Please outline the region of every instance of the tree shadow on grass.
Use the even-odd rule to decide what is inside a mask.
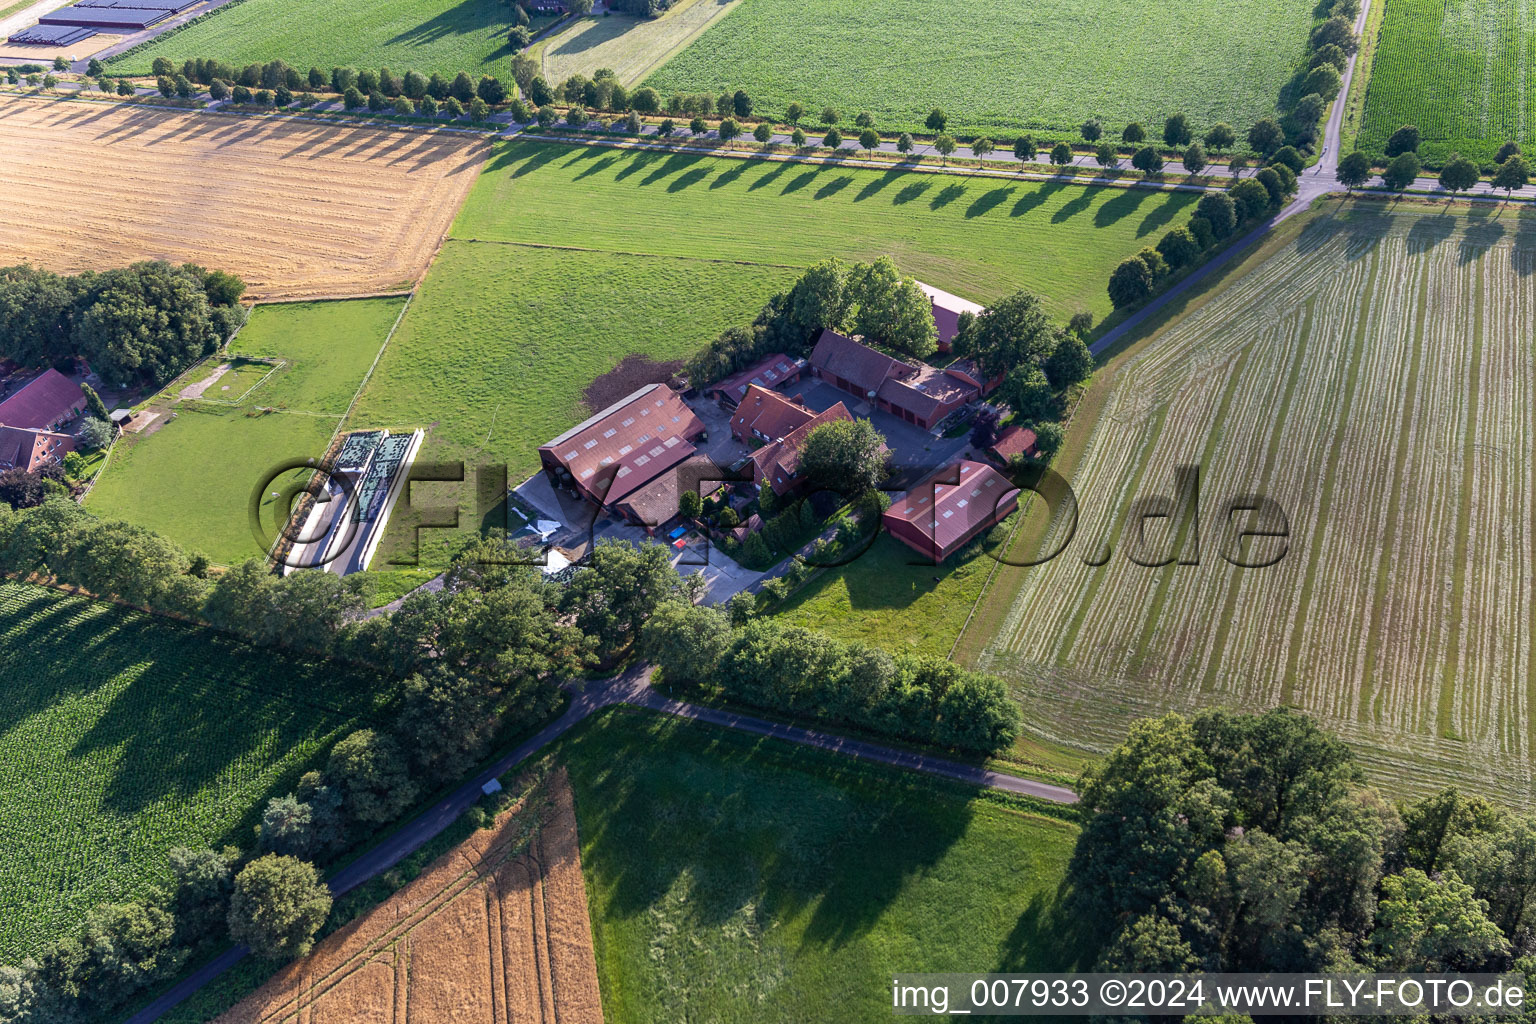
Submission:
[[[487,162],[486,171],[496,171],[508,166],[514,166],[510,176],[517,178],[536,172],[554,161],[564,153],[564,148],[553,144],[531,147],[516,145],[503,148]]]
[[[799,191],[810,185],[819,176],[819,170],[812,169],[803,172],[785,184],[780,194],[784,195]]]
[[[765,188],[772,184],[791,168],[793,164],[787,161],[771,163],[767,172],[759,176],[748,186],[747,191],[751,192]]]
[[[902,188],[892,199],[892,204],[897,206],[907,204],[921,197],[931,187],[931,180],[925,179],[910,183]]]
[[[674,173],[681,172],[691,168],[697,168],[709,158],[696,155],[683,153],[678,153],[671,155],[659,165],[650,171],[639,183],[642,187],[651,185]]]
[[[1408,250],[1411,255],[1420,255],[1428,252],[1450,236],[1456,227],[1456,219],[1447,213],[1436,216],[1418,217],[1408,232]]]
[[[388,46],[423,46],[431,44],[449,36],[483,35],[485,28],[481,14],[484,7],[482,0],[462,0],[456,5],[452,6],[412,28],[399,33],[389,40]]]
[[[670,182],[665,190],[669,193],[676,193],[687,189],[703,181],[709,174],[709,167],[697,167],[680,175]]]
[[[1033,972],[1064,972],[1090,970],[1096,959],[1104,937],[1090,934],[1081,923],[1064,909],[1065,884],[1052,896],[1037,892],[1019,916],[1003,947],[994,973]]]
[[[985,215],[1008,200],[1015,191],[1015,186],[1003,186],[991,190],[978,197],[966,210],[965,217],[971,219]]]
[[[1066,187],[1065,182],[1053,180],[1046,182],[1034,187],[1028,188],[1011,209],[1010,216],[1015,217],[1020,217],[1043,205],[1047,200]]]
[[[850,174],[844,174],[830,180],[817,189],[813,196],[814,200],[821,200],[832,196],[842,191],[853,182],[854,176]]]
[[[872,176],[854,197],[854,202],[861,202],[873,197],[895,181],[909,176],[909,172],[904,170],[888,170],[877,176]]]
[[[1458,263],[1465,265],[1480,259],[1496,244],[1503,238],[1505,231],[1503,223],[1495,218],[1494,212],[1475,209],[1469,215],[1469,222],[1463,233],[1458,250]]]
[[[592,163],[575,176],[574,180],[581,180],[600,173],[619,162],[620,157],[616,155],[610,155]]]
[[[1516,229],[1513,241],[1514,247],[1511,254],[1512,267],[1519,276],[1525,277],[1536,273],[1536,217],[1522,211],[1516,214]]]
[[[733,161],[729,168],[717,176],[710,184],[710,190],[722,188],[727,186],[739,179],[751,166],[750,162],[743,160]]]
[[[951,183],[937,193],[930,201],[929,205],[931,210],[938,210],[953,203],[966,193],[966,188],[960,184]]]
[[[1051,217],[1051,223],[1061,223],[1086,210],[1093,203],[1094,193],[1082,187],[1074,197],[1055,211]]]

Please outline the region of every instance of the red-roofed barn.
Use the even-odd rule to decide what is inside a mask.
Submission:
[[[51,367],[38,375],[0,402],[0,425],[50,431],[66,425],[84,410],[86,403],[81,387]]]
[[[68,435],[46,431],[0,425],[0,471],[18,468],[32,473],[45,466],[62,463],[66,454],[76,449],[74,439]]]
[[[935,563],[939,563],[1009,515],[1017,506],[1019,490],[991,466],[965,459],[943,468],[896,499],[882,517],[882,524],[895,537]]]

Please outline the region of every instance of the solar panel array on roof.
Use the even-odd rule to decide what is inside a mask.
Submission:
[[[93,28],[65,25],[45,25],[39,24],[10,35],[7,41],[13,43],[62,46],[72,44],[97,34]]]
[[[171,13],[178,13],[194,6],[202,0],[78,0],[73,6],[78,8],[99,9],[103,8],[114,9],[137,9],[165,11]]]
[[[134,30],[146,28],[168,17],[170,12],[162,10],[66,7],[43,16],[38,22],[42,25],[69,25],[114,30]]]

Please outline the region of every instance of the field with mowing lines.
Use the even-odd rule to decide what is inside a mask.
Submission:
[[[1013,136],[1023,130],[1046,130],[1075,136],[1078,124],[1097,115],[1116,131],[1132,120],[1151,125],[1181,110],[1200,128],[1222,120],[1243,126],[1273,112],[1282,88],[1302,61],[1314,5],[1304,0],[1240,0],[1218,5],[1186,0],[1149,4],[1128,0],[1061,0],[979,5],[960,0],[742,0],[741,5],[647,79],[665,95],[675,91],[717,93],[723,88],[746,88],[759,110],[780,117],[791,101],[801,102],[814,118],[827,104],[837,108],[850,123],[859,111],[870,111],[883,131],[924,131],[925,116],[936,105],[950,113],[950,130]]]
[[[325,664],[305,662],[250,647],[221,634],[22,584],[0,583],[0,797],[0,906],[0,963],[31,955],[98,903],[130,899],[165,879],[164,853],[176,845],[249,845],[259,806],[274,792],[286,792],[326,747],[380,706],[375,680]]]
[[[422,274],[483,162],[486,144],[474,138],[272,120],[261,121],[63,100],[10,99],[0,109],[0,150],[14,156],[0,163],[0,192],[7,196],[6,216],[0,219],[0,265],[28,260],[59,272],[109,268],[144,259],[194,262],[237,273],[248,283],[247,298],[319,297],[395,291],[410,287]],[[102,202],[104,183],[132,201]]]
[[[283,365],[263,380],[253,375],[227,392],[219,391],[231,374],[219,378],[205,396],[235,402],[179,401],[169,391],[148,403],[165,418],[163,425],[141,434],[127,434],[117,442],[108,469],[86,500],[91,511],[148,527],[218,563],[231,564],[264,554],[248,523],[249,496],[270,467],[285,459],[319,457],[403,306],[403,298],[258,305],[230,347],[236,354],[283,359]],[[269,367],[250,363],[264,375]]]
[[[544,77],[551,83],[559,83],[577,73],[590,77],[599,68],[611,68],[623,83],[632,86],[730,10],[733,0],[684,0],[659,18],[641,18],[617,13],[581,19],[534,47],[531,54],[542,63]]]
[[[1536,140],[1536,109],[1536,4],[1529,0],[1388,0],[1366,95],[1364,119],[1357,146],[1367,152],[1380,153],[1392,132],[1405,123],[1418,126],[1424,136],[1419,153],[1436,166],[1456,150],[1480,163],[1490,162],[1499,145],[1512,138],[1527,148]]]
[[[388,67],[400,76],[412,68],[428,75],[436,71],[450,78],[462,70],[474,77],[490,73],[506,79],[506,64],[513,52],[506,35],[513,24],[511,6],[498,0],[374,0],[368,3],[334,3],[321,0],[246,0],[179,32],[168,35],[153,46],[112,62],[109,69],[116,74],[149,74],[153,59],[165,55],[178,66],[188,58],[213,57],[237,67],[280,59],[303,71],[317,65],[328,73],[333,66]],[[551,19],[535,21],[535,29]]]
[[[1536,377],[1529,327],[1536,312],[1536,220],[1486,208],[1427,211],[1368,203],[1337,203],[1247,264],[1204,304],[1162,331],[1098,384],[1109,391],[1070,475],[1081,511],[1075,537],[1063,555],[1041,568],[1017,571],[987,597],[1011,603],[978,661],[1014,681],[1035,726],[1048,736],[1107,748],[1135,717],[1216,702],[1253,708],[1295,704],[1356,745],[1368,767],[1393,790],[1418,791],[1456,782],[1518,804],[1531,801],[1536,724],[1531,613],[1536,601],[1536,529],[1525,511],[1536,497],[1536,409],[1529,399]],[[1173,494],[1179,465],[1200,466],[1199,563],[1145,568],[1126,557],[1136,528],[1133,501]],[[1223,560],[1225,500],[1240,494],[1263,494],[1281,506],[1289,520],[1286,555],[1268,569],[1238,569]],[[1192,542],[1186,516],[1149,524],[1143,561],[1155,561]],[[1044,544],[1047,550],[1066,534],[1064,516]],[[1250,550],[1274,554],[1276,541],[1260,539]]]
[[[572,781],[606,1021],[889,1021],[892,971],[1064,971],[1093,960],[1093,938],[1074,933],[1057,908],[1058,890],[1078,829],[1062,820],[1026,813],[973,789],[665,716],[614,709],[584,723],[557,749]]]
[[[978,302],[999,299],[1023,287],[1037,293],[1061,320],[1081,309],[1102,317],[1111,310],[1104,285],[1116,264],[1188,217],[1198,195],[1038,182],[962,178],[899,170],[884,171],[733,160],[692,154],[631,152],[511,142],[497,148],[454,225],[451,236],[804,267],[831,256],[862,260],[890,254],[903,272]]]

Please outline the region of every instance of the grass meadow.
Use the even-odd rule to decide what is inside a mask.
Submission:
[[[213,57],[235,66],[280,59],[304,72],[314,65],[328,72],[333,66],[390,67],[398,76],[413,69],[429,75],[435,71],[449,77],[462,70],[476,77],[490,73],[505,78],[513,51],[506,36],[513,23],[510,5],[498,0],[374,0],[368,3],[339,3],[322,0],[245,0],[110,64],[114,74],[148,74],[153,58],[166,56],[179,66],[186,58]]]
[[[1529,641],[1536,604],[1536,531],[1528,518],[1508,515],[1536,498],[1531,456],[1536,414],[1525,397],[1536,384],[1536,358],[1529,344],[1529,313],[1536,301],[1536,217],[1493,207],[1403,205],[1341,200],[1289,225],[1095,379],[1062,453],[1080,516],[1064,554],[1037,569],[1001,571],[961,644],[969,659],[1011,680],[1043,737],[1102,750],[1119,741],[1132,718],[1213,704],[1249,708],[1296,706],[1351,742],[1383,785],[1397,793],[1468,784],[1515,804],[1529,803],[1536,771],[1536,672]],[[1133,552],[1133,501],[1174,493],[1174,473],[1180,465],[1200,467],[1200,530],[1195,550],[1186,516],[1148,530],[1145,550]],[[1250,539],[1242,550],[1268,568],[1240,568],[1223,557],[1239,544],[1223,510],[1233,496],[1266,495],[1285,515],[1240,516],[1240,527],[1284,531],[1284,539]],[[1056,547],[1064,537],[1065,521],[1021,544],[1020,556]],[[1147,568],[1177,552],[1187,563]]]
[[[835,1005],[840,1022],[889,1020],[891,973],[899,971],[1064,971],[1092,958],[1092,948],[1064,925],[1056,908],[1057,891],[1078,833],[1075,827],[963,787],[664,716],[614,709],[580,726],[555,755],[570,768],[606,1020],[819,1020]]]
[[[177,543],[224,565],[265,554],[250,528],[248,509],[251,493],[271,467],[284,459],[320,457],[404,303],[403,298],[259,305],[231,345],[231,354],[282,358],[285,365],[257,384],[269,367],[253,363],[260,371],[225,393],[217,390],[226,378],[220,378],[202,401],[176,399],[183,382],[150,402],[166,419],[143,434],[127,434],[117,442],[107,469],[86,500],[92,512],[151,528]]]
[[[577,73],[590,77],[598,68],[610,68],[625,85],[635,85],[730,10],[733,0],[682,0],[658,18],[645,18],[616,13],[581,19],[531,48],[530,55],[541,62],[544,76],[548,82],[559,83]]]
[[[1307,0],[1238,0],[1217,6],[1197,0],[1059,0],[979,5],[962,0],[741,0],[741,5],[647,79],[664,94],[746,88],[759,110],[778,117],[795,100],[814,116],[830,104],[850,123],[858,112],[869,111],[882,131],[925,131],[924,120],[934,106],[949,112],[951,131],[1012,137],[1024,130],[1050,131],[1072,138],[1082,121],[1097,115],[1116,131],[1132,120],[1151,125],[1180,110],[1201,128],[1221,120],[1244,126],[1273,112],[1281,91],[1302,60],[1315,5]]]
[[[1512,138],[1528,149],[1536,139],[1531,102],[1536,93],[1536,9],[1528,4],[1489,0],[1391,0],[1386,6],[1368,86],[1358,148],[1380,154],[1390,134],[1405,123],[1418,126],[1424,136],[1419,153],[1436,166],[1458,151],[1480,163],[1489,163],[1500,144]]]
[[[381,706],[372,678],[251,648],[222,634],[23,584],[0,583],[0,797],[0,905],[0,963],[13,963],[40,948],[97,904],[142,895],[166,876],[164,854],[175,845],[248,844],[261,804],[273,793],[286,792],[329,744]]]

